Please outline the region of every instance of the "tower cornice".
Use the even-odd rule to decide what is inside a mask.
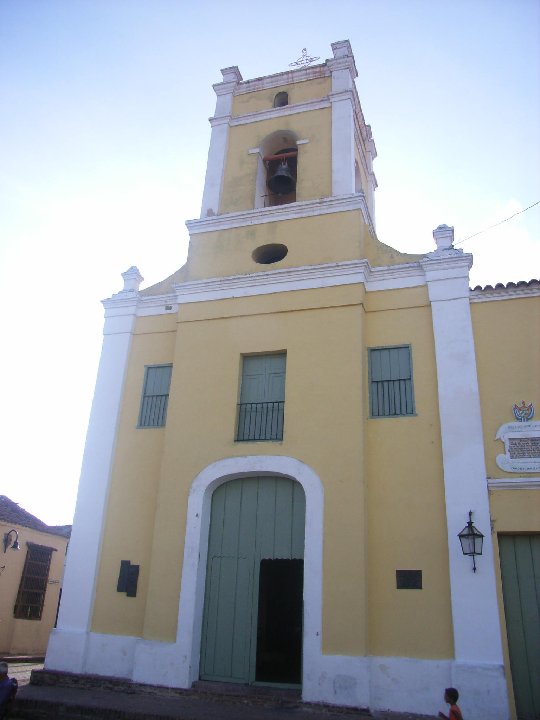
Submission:
[[[372,235],[375,236],[374,226],[368,209],[364,194],[360,192],[348,195],[327,197],[264,208],[259,208],[186,221],[186,224],[190,235],[211,232],[286,220],[291,220],[332,213],[360,210],[367,225]]]

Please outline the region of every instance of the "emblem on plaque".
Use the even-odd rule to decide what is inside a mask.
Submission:
[[[530,473],[540,471],[540,422],[533,422],[534,412],[533,402],[527,403],[522,399],[521,404],[515,403],[512,408],[514,416],[517,422],[503,424],[497,432],[496,439],[501,440],[505,446],[505,453],[497,456],[496,461],[498,466],[506,472],[521,473]]]
[[[523,399],[520,405],[514,404],[513,408],[513,412],[515,417],[518,422],[526,422],[531,420],[534,416],[534,407],[532,402],[527,405]]]

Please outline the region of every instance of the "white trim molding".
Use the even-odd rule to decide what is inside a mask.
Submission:
[[[306,504],[304,571],[303,687],[305,692],[315,674],[315,666],[321,654],[322,610],[322,562],[324,494],[321,480],[311,468],[297,459],[283,456],[246,456],[220,460],[205,468],[194,480],[188,499],[187,522],[178,623],[177,643],[181,656],[189,659],[189,675],[184,678],[187,687],[199,677],[199,662],[206,567],[208,535],[212,492],[220,485],[233,478],[266,475],[288,477],[300,483],[304,489]],[[148,667],[144,675],[152,671]]]
[[[300,201],[279,206],[273,206],[265,208],[258,208],[237,212],[224,214],[186,221],[186,227],[191,235],[202,233],[218,231],[273,222],[310,217],[314,217],[326,214],[358,210],[362,212],[364,220],[374,236],[374,231],[364,194],[360,192],[338,197],[329,197],[312,200]]]
[[[332,110],[332,192],[333,196],[348,195],[354,192],[355,186],[355,129],[352,90],[333,91],[330,95]]]
[[[276,108],[270,108],[252,112],[230,118],[229,122],[230,126],[239,126],[262,121],[278,117],[282,117],[317,110],[330,108],[331,103],[328,98],[312,99],[302,103],[291,104]]]
[[[325,63],[317,65],[292,70],[254,79],[243,81],[235,88],[235,95],[239,95],[283,86],[305,81],[317,79],[330,76],[330,72]]]
[[[133,288],[122,291],[105,303],[106,313],[103,344],[83,459],[72,532],[66,564],[58,622],[50,637],[45,667],[74,672],[83,672],[85,668],[88,632],[90,628],[101,549],[101,542],[105,520],[114,452],[116,445],[117,424],[121,408],[125,375],[138,303],[138,292]],[[132,273],[126,282],[137,281],[136,275]]]
[[[489,500],[487,487],[482,423],[468,284],[469,256],[452,249],[436,251],[420,261],[425,273],[432,310],[441,431],[447,521],[451,598],[456,663],[466,666],[484,664],[503,670],[503,657],[494,565],[493,545],[490,530]],[[472,573],[471,560],[463,555],[457,535],[466,524],[469,510],[473,511],[474,522],[485,535],[482,560],[476,573]],[[508,714],[508,701],[505,687],[499,686],[501,710]]]
[[[425,284],[425,274],[419,262],[376,267],[372,268],[367,260],[358,260],[268,271],[184,282],[173,285],[171,293],[159,295],[147,295],[138,294],[130,299],[125,299],[120,293],[104,301],[108,316],[112,317],[135,300],[137,307],[137,316],[147,316],[177,313],[181,304],[269,294],[273,293],[363,283],[368,292],[416,287]]]
[[[491,490],[540,490],[540,477],[509,477],[507,478],[488,478],[487,481],[488,488]]]
[[[242,77],[237,67],[233,67],[222,69],[223,82],[213,86],[217,96],[215,114],[214,118],[209,119],[212,128],[209,149],[201,209],[201,217],[216,215],[219,211],[229,134],[229,124],[232,110],[233,94]]]
[[[269,294],[273,293],[354,284],[364,284],[367,291],[413,287],[425,284],[424,275],[418,263],[372,268],[367,260],[357,260],[338,263],[277,270],[272,271],[180,283],[174,286],[176,293],[175,301],[179,304]]]

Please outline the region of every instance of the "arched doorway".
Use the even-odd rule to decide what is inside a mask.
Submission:
[[[200,675],[202,679],[245,683],[264,682],[287,684],[301,684],[303,597],[303,568],[305,525],[305,495],[300,484],[287,477],[262,476],[233,479],[219,486],[212,495],[201,646]]]

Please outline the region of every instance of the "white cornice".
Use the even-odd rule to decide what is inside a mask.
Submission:
[[[106,311],[106,316],[119,314],[123,309],[127,313],[138,305],[140,297],[140,293],[137,291],[121,291],[115,294],[110,298],[104,299],[102,303]]]
[[[171,314],[176,314],[178,311],[177,294],[174,292],[164,295],[156,296],[141,296],[139,302],[137,312],[137,316],[141,317],[148,316]]]
[[[179,304],[268,294],[281,292],[355,284],[364,284],[367,291],[413,287],[421,285],[425,282],[422,271],[418,263],[372,268],[366,259],[336,263],[268,271],[257,273],[179,283],[173,287],[177,294],[176,299]]]
[[[270,119],[276,117],[287,116],[310,111],[329,108],[331,104],[329,98],[321,98],[302,103],[292,104],[277,108],[270,108],[253,112],[243,115],[232,117],[230,120],[230,126],[237,126]],[[209,120],[212,124],[213,119]]]
[[[535,297],[540,297],[540,285],[530,286],[496,288],[476,290],[476,289],[470,291],[470,302],[485,302]]]
[[[170,293],[153,296],[147,296],[134,292],[121,292],[103,301],[107,317],[130,315],[136,312],[137,316],[147,316],[177,313],[180,305],[189,303],[261,295],[298,290],[322,288],[342,285],[363,284],[367,292],[412,288],[426,285],[426,258],[413,262],[372,268],[366,259],[284,269],[277,269],[254,273],[204,279],[174,284]],[[468,265],[469,257],[465,254],[441,253],[427,261],[430,266],[435,265],[442,278],[455,276],[456,271],[460,276]],[[517,483],[512,479],[508,481],[490,481],[490,487],[502,487],[501,482],[510,482],[513,488]],[[511,289],[507,294],[493,299],[510,299],[515,296],[516,289]],[[539,295],[537,288],[529,288],[534,294]],[[524,293],[527,288],[519,289]]]
[[[366,288],[367,292],[374,291],[400,289],[420,286],[425,284],[425,277],[419,262],[408,263],[370,268],[366,284]]]
[[[297,69],[259,78],[244,81],[237,85],[233,94],[238,95],[268,89],[300,82],[310,80],[318,79],[324,77],[329,77],[331,74],[325,63],[313,66]]]
[[[171,293],[146,297],[140,293],[132,293],[128,299],[122,292],[102,302],[106,309],[106,316],[111,317],[135,314],[140,317],[177,313],[181,304],[239,297],[255,296],[281,292],[355,284],[364,284],[368,292],[383,290],[415,287],[425,284],[425,278],[419,263],[412,263],[372,268],[366,259],[285,269],[271,270],[255,273],[205,279],[174,284]]]
[[[178,303],[185,303],[269,294],[278,292],[326,287],[335,285],[363,283],[369,264],[366,260],[344,263],[275,270],[257,273],[181,283],[173,286],[177,293]]]
[[[461,249],[448,248],[450,249],[438,250],[428,253],[422,258],[421,262],[426,271],[433,272],[445,271],[450,268],[460,268],[467,273],[472,265],[473,256],[469,253],[464,253]]]
[[[510,478],[488,478],[487,482],[489,490],[527,489],[540,490],[540,477],[512,477]]]
[[[265,208],[260,208],[187,221],[186,225],[191,236],[200,233],[212,232],[279,221],[296,219],[346,211],[360,210],[373,235],[375,234],[365,197],[363,193],[356,193],[348,195],[335,196],[313,200],[301,201],[284,205]]]
[[[358,75],[353,56],[351,55],[327,60],[327,65],[331,72],[336,72],[342,70],[349,70],[353,79],[354,80]]]
[[[220,116],[215,116],[209,119],[210,124],[212,128],[215,127],[222,125],[229,125],[230,123],[230,115],[224,115]]]

